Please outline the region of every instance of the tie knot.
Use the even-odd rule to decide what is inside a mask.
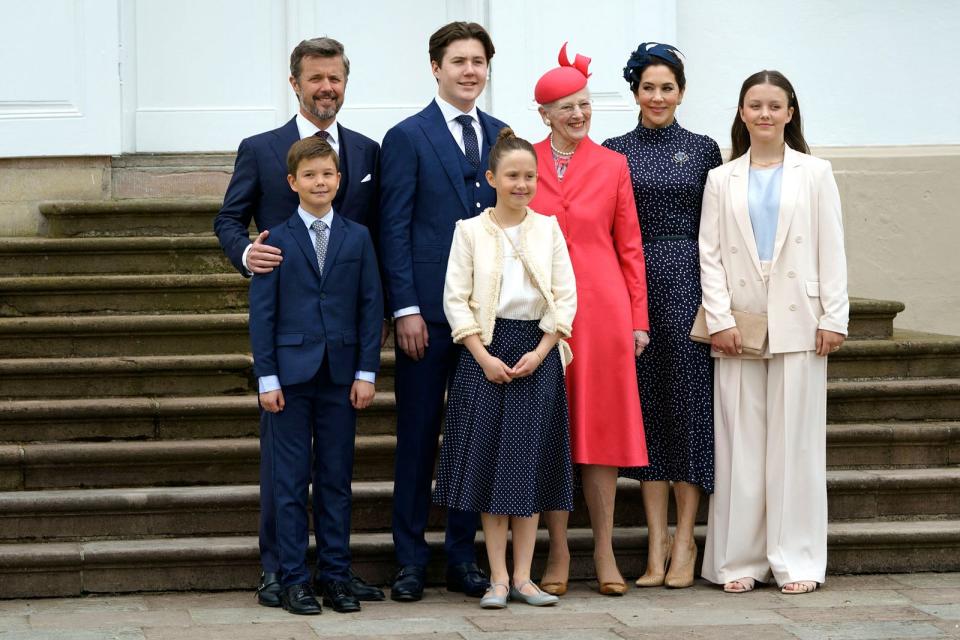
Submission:
[[[329,142],[330,136],[329,132],[325,130],[319,130],[315,135],[321,139],[327,142]]]
[[[467,127],[472,127],[473,122],[473,118],[468,115],[460,115],[455,118],[458,123],[462,126],[466,128]]]
[[[327,225],[324,221],[318,219],[314,221],[311,225],[312,230],[319,234],[326,229]]]

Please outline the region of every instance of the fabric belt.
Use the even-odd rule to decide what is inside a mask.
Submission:
[[[698,240],[698,236],[691,234],[684,234],[682,235],[665,235],[647,237],[643,238],[643,244],[667,241],[694,240],[694,241]]]

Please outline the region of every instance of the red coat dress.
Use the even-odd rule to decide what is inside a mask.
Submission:
[[[556,216],[566,239],[576,278],[578,305],[569,343],[575,357],[565,373],[569,399],[572,454],[575,463],[627,467],[646,466],[648,462],[636,376],[633,330],[648,330],[645,267],[640,229],[626,157],[585,139],[580,143],[570,161],[562,182],[558,180],[549,139],[535,145],[538,161],[538,191],[530,206],[537,212]]]

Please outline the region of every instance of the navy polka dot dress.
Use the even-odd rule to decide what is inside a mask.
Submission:
[[[450,388],[433,501],[440,505],[466,511],[528,517],[548,510],[571,511],[573,507],[572,467],[566,390],[559,350],[554,348],[532,375],[498,385],[487,380],[482,369],[467,349],[462,349]],[[536,348],[543,335],[537,320],[497,319],[488,352],[512,367],[522,355]]]
[[[650,466],[620,470],[622,475],[639,480],[658,481],[682,481],[700,486],[706,493],[713,493],[714,457],[712,393],[713,366],[708,346],[691,341],[689,335],[701,298],[698,244],[697,240],[704,187],[708,171],[722,163],[717,143],[707,136],[691,133],[675,123],[662,129],[650,129],[638,124],[636,130],[604,142],[604,146],[626,155],[630,169],[642,235],[646,267],[651,343],[637,360],[637,374]]]

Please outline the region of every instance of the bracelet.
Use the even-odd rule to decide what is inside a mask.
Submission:
[[[543,358],[535,348],[532,352],[536,355],[537,355],[540,361],[540,364],[544,363],[543,362]]]

